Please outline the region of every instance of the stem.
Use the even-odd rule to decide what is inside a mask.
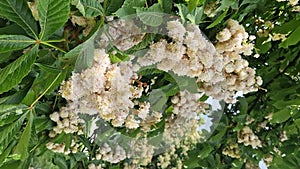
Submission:
[[[51,44],[46,41],[45,42],[43,41],[40,43],[50,47],[55,48],[55,49],[60,51],[64,53],[68,53],[62,49]]]
[[[48,40],[44,42],[48,43],[52,43],[59,42],[63,42],[67,40],[63,39],[60,39],[58,40]]]
[[[61,71],[52,82],[42,94],[30,105],[30,109],[33,109],[34,105],[44,96],[47,92],[54,84],[60,76],[61,75]]]

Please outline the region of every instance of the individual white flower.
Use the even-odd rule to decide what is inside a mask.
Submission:
[[[298,4],[299,2],[299,0],[289,0],[289,4],[292,6],[294,6]]]
[[[220,32],[218,33],[216,37],[219,42],[223,42],[229,40],[231,37],[231,33],[229,29],[226,28],[224,29]]]
[[[55,113],[50,114],[50,119],[55,122],[59,121],[60,117],[59,119],[59,113],[57,112],[53,112]]]
[[[133,118],[135,117],[132,115],[130,115],[126,118],[125,125],[128,129],[135,129],[139,127],[139,125],[140,121]]]

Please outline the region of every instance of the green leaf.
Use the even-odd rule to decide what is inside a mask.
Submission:
[[[228,7],[214,22],[209,25],[206,29],[209,29],[214,27],[220,23],[221,23],[221,21],[225,18],[227,13],[229,9]]]
[[[66,70],[61,70],[50,67],[47,67],[41,64],[39,64],[39,67],[43,67],[40,74],[38,76],[34,81],[31,87],[26,96],[23,100],[22,103],[29,105],[33,103],[33,101],[39,97],[39,95],[45,92],[44,94],[48,94],[52,92],[56,89],[58,88],[58,87],[65,78],[66,76]]]
[[[292,34],[288,36],[288,38],[279,44],[279,47],[288,48],[290,46],[297,44],[300,40],[300,26],[297,28],[291,33]]]
[[[13,52],[11,50],[10,52],[0,53],[0,63],[3,63],[8,62],[11,58],[11,56]]]
[[[136,11],[135,7],[143,7],[145,4],[145,0],[125,0],[125,1],[122,6],[122,7],[118,9],[115,13],[118,17],[122,18],[135,13]]]
[[[5,150],[4,152],[0,154],[0,168],[3,164],[3,163],[7,158],[13,149],[17,142],[16,140],[13,140],[10,144]]]
[[[22,112],[21,110],[27,106],[21,105],[8,105],[4,104],[6,105],[0,105],[0,127],[11,123],[15,121],[17,119],[18,119]]]
[[[41,40],[46,40],[56,31],[65,24],[68,19],[70,10],[69,0],[39,0],[37,6],[38,11],[39,15],[39,19],[41,30],[40,34],[39,36]]]
[[[198,157],[203,159],[207,157],[207,156],[211,154],[211,152],[215,149],[210,145],[208,144],[204,146],[203,149],[200,150]]]
[[[110,15],[115,12],[120,8],[121,8],[122,4],[123,4],[123,0],[110,0],[108,5],[107,6],[106,11],[106,15]]]
[[[242,6],[246,4],[254,4],[259,3],[260,0],[243,0],[240,6]]]
[[[288,108],[284,108],[284,109],[278,111],[274,113],[271,120],[269,121],[272,123],[280,123],[284,122],[290,118],[291,117],[290,110]]]
[[[18,169],[20,167],[21,163],[21,161],[19,160],[11,160],[7,162],[3,164],[4,165],[0,167],[0,169]]]
[[[39,116],[41,117],[36,117],[34,120],[34,124],[36,132],[38,133],[43,131],[52,129],[53,125],[54,125],[53,121],[48,118],[49,117],[43,116]]]
[[[76,6],[76,7],[80,12],[83,16],[88,17],[97,17],[95,16],[103,15],[103,9],[99,1],[93,0],[72,0],[71,3],[71,4]]]
[[[300,127],[300,117],[298,120],[297,118],[294,122],[299,129]]]
[[[168,72],[168,74],[175,80],[176,86],[177,84],[181,92],[182,91],[187,90],[191,93],[197,93],[198,90],[198,86],[195,78],[193,78],[186,76],[179,76],[176,74],[172,72]]]
[[[181,18],[184,23],[186,21],[186,17],[188,14],[189,13],[188,10],[187,6],[183,4],[176,4],[175,6],[177,7],[179,11],[179,15]]]
[[[244,115],[247,114],[248,109],[248,105],[247,101],[245,97],[238,97],[238,98],[240,105],[240,109],[239,107],[240,113],[240,114]]]
[[[173,0],[158,0],[158,2],[161,6],[164,11],[164,12],[169,13],[171,13],[173,5]]]
[[[7,18],[7,19],[16,23],[25,30],[27,34],[37,39],[37,25],[35,20],[30,10],[27,5],[27,0],[1,0],[0,3],[0,16]]]
[[[71,0],[71,4],[75,6],[76,6],[76,7],[83,16],[85,16],[85,9],[81,1],[79,0]]]
[[[17,145],[14,151],[14,154],[16,154],[20,155],[22,161],[27,159],[27,158],[29,154],[28,149],[31,135],[33,119],[33,115],[32,111],[30,111],[28,119],[27,124],[24,131],[23,132]]]
[[[17,24],[14,23],[7,26],[3,27],[0,28],[0,34],[15,35],[23,35],[27,33]]]
[[[168,98],[163,90],[159,89],[155,89],[151,91],[149,95],[149,100],[151,107],[149,108],[153,111],[159,111],[159,112],[163,110],[164,106],[165,106],[168,99]]]
[[[270,50],[272,46],[272,42],[271,41],[267,41],[268,38],[257,38],[255,45],[255,47],[259,50],[257,51],[261,54],[265,54],[264,53],[268,52],[269,48]]]
[[[298,20],[294,19],[290,21],[285,23],[280,26],[275,27],[273,31],[273,32],[277,33],[286,34],[290,33],[290,32],[295,30],[300,24],[300,20]]]
[[[11,112],[3,114],[0,115],[0,127],[4,126],[5,125],[11,124],[12,123],[21,116],[20,115],[18,112],[19,111],[13,111],[15,112]]]
[[[15,86],[15,85],[19,84],[24,77],[28,74],[35,60],[36,59],[38,46],[36,45],[27,53],[20,57],[16,60],[4,68],[0,70],[0,78],[1,76],[0,83],[0,94],[9,90]]]
[[[224,11],[222,10],[227,9],[232,6],[236,3],[236,0],[222,0],[221,2],[221,6],[216,10],[219,11]]]
[[[10,143],[14,138],[15,135],[18,134],[19,131],[21,127],[26,116],[26,113],[23,115],[15,122],[2,129],[0,132],[0,152],[2,152]]]
[[[187,19],[189,19],[189,21],[193,24],[200,24],[201,22],[202,17],[203,13],[203,7],[198,7],[196,8],[192,11],[192,12],[187,15]]]
[[[30,45],[35,43],[35,40],[32,39],[22,35],[0,35],[0,44],[1,48],[0,49],[0,53],[11,51],[22,49],[28,47]]]
[[[4,115],[3,114],[18,110],[23,108],[27,106],[19,105],[10,105],[6,104],[8,105],[4,104],[1,104],[0,107],[0,115]]]
[[[194,10],[198,5],[199,4],[199,0],[188,0],[188,11],[190,12]]]
[[[163,20],[163,15],[162,10],[159,4],[155,4],[148,8],[137,8],[137,15],[144,24],[147,25],[151,26],[156,27],[162,24]]]
[[[91,38],[83,44],[82,45],[82,46],[77,48],[77,47],[73,49],[75,51],[69,51],[76,55],[75,53],[79,54],[76,56],[78,56],[76,60],[75,67],[75,71],[77,72],[81,72],[83,70],[88,68],[92,66],[93,63],[94,53],[93,38]]]
[[[154,37],[155,39],[155,34],[151,33],[147,33],[143,38],[143,40],[136,45],[132,47],[126,51],[127,54],[131,54],[137,51],[137,53],[143,49],[145,49],[152,41],[153,43]]]

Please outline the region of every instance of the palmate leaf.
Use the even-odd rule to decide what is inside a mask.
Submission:
[[[27,53],[20,57],[16,60],[4,68],[0,70],[0,94],[5,92],[9,90],[15,86],[15,85],[19,84],[24,77],[28,74],[36,58],[38,49],[38,46],[36,45]]]
[[[0,131],[0,152],[2,152],[10,143],[14,138],[14,137],[19,131],[23,123],[26,116],[26,113],[24,113],[18,120],[4,128]]]
[[[26,32],[29,35],[35,38],[37,38],[37,26],[36,22],[33,17],[31,12],[27,5],[27,0],[1,0],[0,3],[0,16],[1,16],[7,19],[16,23],[22,27]]]
[[[30,45],[35,43],[35,40],[32,39],[22,35],[0,35],[0,44],[1,48],[0,49],[0,53],[16,50],[22,49]]]
[[[7,125],[14,122],[15,120],[19,118],[22,112],[21,110],[27,106],[21,105],[10,105],[2,104],[4,105],[0,105],[0,127],[5,126],[3,125]]]
[[[28,152],[28,148],[30,140],[32,128],[33,120],[33,116],[32,111],[30,111],[29,116],[27,123],[27,124],[24,130],[16,147],[15,146],[14,154],[20,155],[22,161],[27,159],[29,153]]]
[[[71,3],[76,6],[76,7],[80,12],[83,16],[88,17],[93,17],[98,16],[103,14],[103,9],[99,1],[93,0],[72,0]]]
[[[48,94],[58,88],[58,87],[65,78],[66,76],[66,70],[61,70],[50,67],[47,67],[43,65],[39,64],[38,64],[41,69],[41,73],[38,76],[34,81],[31,87],[26,96],[23,100],[22,103],[29,105],[33,103],[35,99],[37,99],[39,95],[45,92],[45,94]]]
[[[68,19],[69,14],[70,10],[69,0],[39,0],[37,6],[39,15],[39,19],[41,30],[41,31],[39,36],[41,40],[46,40],[56,31],[65,24]]]
[[[1,27],[0,30],[0,34],[13,35],[23,35],[27,33],[17,24],[15,23],[8,25],[4,27]]]

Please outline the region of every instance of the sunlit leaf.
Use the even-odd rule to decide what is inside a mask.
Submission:
[[[291,114],[290,115],[290,110],[287,108],[280,110],[274,113],[270,122],[273,123],[280,123],[284,122],[290,118]]]
[[[0,70],[0,78],[1,76],[0,83],[0,94],[9,90],[15,86],[15,85],[19,84],[24,77],[28,74],[36,58],[37,54],[37,50],[38,46],[35,46],[27,53],[20,57],[16,60],[8,65],[4,68]]]
[[[0,16],[4,17],[16,23],[25,30],[27,34],[33,36],[31,37],[37,38],[37,24],[30,10],[27,5],[27,1],[25,0],[1,0],[0,3]]]
[[[27,119],[27,123],[25,128],[16,147],[15,146],[14,154],[19,154],[21,158],[22,161],[27,159],[29,152],[28,153],[29,149],[28,148],[30,140],[32,130],[33,116],[32,111],[30,111]]]
[[[32,39],[22,35],[0,35],[0,44],[1,48],[0,49],[0,53],[16,50],[22,49],[28,47],[30,45],[35,43],[35,40]]]
[[[19,131],[25,119],[26,115],[26,113],[24,113],[20,118],[13,123],[12,123],[4,128],[0,131],[0,152],[2,152],[10,143],[14,138],[15,135],[18,134]]]
[[[65,24],[65,23],[68,19],[70,10],[69,0],[39,0],[37,5],[39,16],[39,21],[41,29],[39,36],[41,40],[46,40],[56,31]]]
[[[290,46],[297,44],[300,40],[300,26],[294,30],[288,37],[287,39],[282,42],[279,46],[284,48],[288,48]]]

